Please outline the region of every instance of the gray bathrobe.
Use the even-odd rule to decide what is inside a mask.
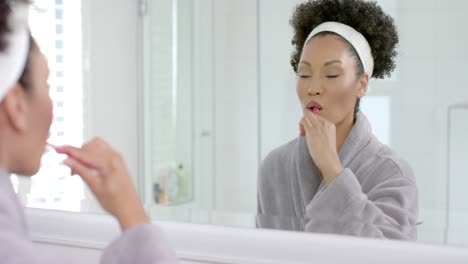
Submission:
[[[12,186],[9,173],[0,169],[0,263],[5,264],[62,264],[81,263],[74,259],[58,252],[52,256],[43,253],[35,248],[28,235],[23,209],[18,200]],[[123,264],[145,263],[158,264],[167,264],[177,263],[173,250],[168,245],[164,239],[161,231],[153,225],[147,224],[126,231],[106,249],[101,259],[101,263],[106,264],[114,263]]]
[[[417,238],[416,224],[418,216],[418,192],[413,173],[409,165],[373,135],[370,124],[364,114],[359,111],[356,121],[339,154],[342,165],[345,169],[329,186],[325,185],[308,151],[306,140],[300,137],[272,151],[263,161],[259,171],[258,186],[258,206],[257,227],[267,228],[358,236],[363,237],[413,240]]]

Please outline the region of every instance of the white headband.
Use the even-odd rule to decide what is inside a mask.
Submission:
[[[345,39],[353,46],[357,53],[364,67],[364,71],[368,74],[370,79],[372,77],[374,66],[374,62],[370,46],[368,42],[364,36],[353,28],[347,25],[341,23],[335,22],[326,22],[316,26],[313,30],[309,35],[303,47],[309,42],[311,38],[322,32],[331,32],[335,33],[339,35]]]
[[[29,41],[28,18],[28,4],[12,4],[12,12],[9,20],[10,32],[6,33],[5,41],[6,49],[0,53],[0,103],[7,93],[18,81],[24,69],[29,51]]]

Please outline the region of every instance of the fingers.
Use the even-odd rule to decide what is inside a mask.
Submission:
[[[305,129],[301,122],[303,121],[301,121],[299,125],[300,135],[300,137],[305,137],[306,134]]]
[[[57,148],[57,152],[68,155],[68,156],[81,163],[87,167],[97,170],[102,173],[107,168],[106,159],[102,158],[108,156],[109,152],[112,152],[108,145],[103,141],[99,139],[92,139],[89,143],[85,144],[82,148],[78,148],[70,146],[66,146]]]
[[[315,127],[316,121],[315,119],[310,119],[310,118],[306,116],[302,119],[304,120],[303,125],[305,126],[306,130],[309,130],[306,128],[311,128]]]
[[[324,126],[330,124],[332,124],[329,120],[319,115],[313,113],[309,111],[305,111],[304,113],[304,117],[310,121],[313,126]]]
[[[109,212],[118,219],[123,229],[129,228],[135,225],[148,222],[147,218],[131,179],[125,166],[125,162],[120,154],[113,149],[110,145],[99,139],[95,139],[86,144],[82,148],[68,147],[61,148],[62,153],[66,154],[70,157],[64,162],[74,173],[78,174],[89,187],[105,210]]]
[[[300,130],[301,136],[306,136],[307,133],[313,130],[313,126],[311,122],[308,118],[304,117],[303,117],[300,123]]]
[[[72,158],[67,158],[64,162],[67,166],[71,168],[73,174],[75,174],[79,175],[83,179],[93,192],[97,194],[101,192],[102,181],[99,175],[98,171],[95,170],[84,165],[80,162]]]
[[[57,152],[64,154],[65,154],[76,161],[89,168],[92,169],[100,171],[104,168],[103,164],[99,164],[99,160],[94,157],[97,156],[93,153],[89,153],[85,150],[69,146],[65,146],[67,147],[60,147]]]
[[[305,111],[304,113],[304,117],[305,117],[311,121],[312,122],[316,122],[324,118],[322,118],[322,117],[310,111]]]
[[[303,137],[305,136],[307,132],[309,132],[332,126],[332,127],[336,126],[331,122],[329,121],[325,118],[319,115],[313,113],[309,111],[305,111],[302,119],[299,125],[300,132],[300,136]]]

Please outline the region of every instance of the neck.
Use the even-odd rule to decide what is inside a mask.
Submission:
[[[18,144],[14,144],[18,142],[15,138],[13,133],[12,133],[10,128],[5,121],[5,117],[0,114],[0,127],[3,129],[0,129],[0,168],[10,172],[14,169],[13,166],[13,157],[12,153],[18,148]]]
[[[346,140],[354,125],[355,119],[355,117],[354,112],[349,115],[342,121],[338,124],[336,126],[336,137],[337,151],[339,154]]]
[[[0,169],[9,170],[10,170],[10,162],[9,158],[8,151],[9,143],[2,139],[0,139]]]

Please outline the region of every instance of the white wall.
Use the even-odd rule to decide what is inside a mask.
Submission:
[[[260,84],[260,147],[260,151],[262,159],[273,149],[297,137],[299,132],[298,128],[301,112],[296,93],[295,75],[290,64],[290,56],[292,49],[291,41],[292,37],[292,30],[289,23],[294,7],[302,1],[298,0],[291,0],[273,1],[261,0],[259,8],[259,22]]]
[[[138,104],[137,99],[139,68],[137,54],[138,49],[137,30],[136,2],[120,0],[114,1],[107,0],[97,1],[87,0],[88,5],[83,18],[86,29],[85,39],[89,53],[85,55],[89,60],[86,66],[89,66],[87,79],[89,82],[87,87],[89,95],[87,99],[86,123],[88,128],[87,136],[102,136],[123,153],[130,171],[133,175],[138,175],[137,159],[138,155],[137,149],[138,145],[137,139],[138,119]]]
[[[102,137],[122,153],[127,163],[128,168],[135,181],[140,172],[138,162],[138,104],[137,99],[138,83],[137,32],[136,33],[137,23],[136,1],[125,1],[121,0],[113,1],[107,0],[99,1],[83,0],[84,50],[89,53],[84,55],[86,60],[84,73],[85,81],[85,136],[89,139],[96,136]],[[100,207],[92,199],[87,208],[82,210],[100,211]]]
[[[466,2],[453,0],[449,1],[400,1],[397,20],[400,28],[401,42],[401,48],[397,80],[389,92],[393,102],[392,121],[392,146],[408,160],[414,169],[418,182],[420,193],[420,218],[425,222],[420,229],[420,239],[424,241],[444,242],[446,201],[447,167],[447,117],[449,105],[468,100],[468,91],[463,87],[464,79],[464,71],[467,55],[464,48],[468,41],[468,36],[462,26],[468,22],[465,14],[468,9]],[[457,129],[462,129],[467,126],[468,122],[459,123]],[[458,229],[457,232],[466,234],[466,230]],[[468,159],[468,153],[465,149],[464,156]],[[457,243],[449,238],[448,243]],[[455,218],[451,225],[457,225]],[[463,141],[454,144],[460,145]],[[465,180],[464,185],[468,184]]]
[[[258,163],[258,71],[257,32],[257,14],[256,1],[248,0],[215,0],[214,5],[214,58],[215,116],[215,198],[214,196],[215,210],[237,212],[256,212],[256,178]]]
[[[449,147],[448,151],[450,155],[449,172],[450,178],[448,179],[450,191],[449,199],[447,205],[450,209],[448,220],[450,228],[449,230],[448,237],[449,241],[453,243],[468,245],[467,240],[468,228],[465,223],[468,223],[468,205],[466,202],[466,192],[468,168],[467,155],[468,157],[468,140],[466,140],[466,135],[468,135],[468,127],[467,123],[468,117],[468,104],[464,104],[462,108],[453,108],[450,112],[450,131],[448,132],[450,136]]]

